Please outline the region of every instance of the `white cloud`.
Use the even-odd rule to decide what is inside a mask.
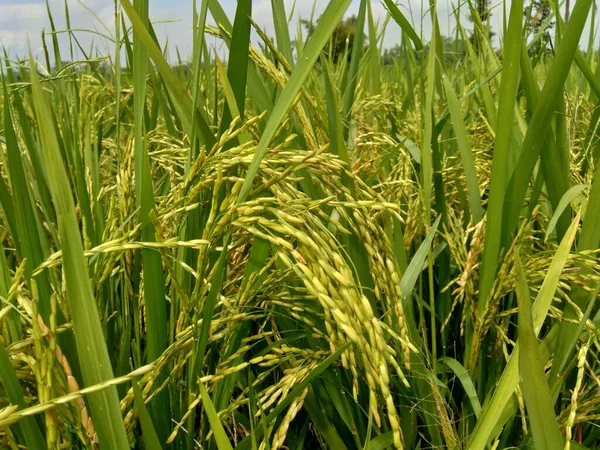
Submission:
[[[2,4],[0,7],[0,40],[2,44],[11,50],[11,53],[16,53],[25,54],[24,52],[27,48],[27,38],[28,32],[35,29],[30,27],[41,24],[47,17],[45,5],[37,3],[15,3],[13,4]]]
[[[51,28],[45,2],[20,2],[13,0],[0,2],[0,41],[9,51],[10,57],[25,58],[28,53],[28,46],[30,46],[35,57],[39,59],[43,58],[42,31],[46,33],[45,38],[47,46],[52,59],[52,45],[50,33]],[[75,29],[93,30],[105,34],[112,34],[115,25],[110,26],[108,30],[103,27],[103,23],[114,24],[114,18],[112,2],[100,0],[87,0],[84,6],[75,0],[67,0],[71,27]],[[65,12],[63,0],[50,0],[49,5],[58,35],[63,59],[69,59],[68,35],[62,32],[67,29]],[[108,42],[97,35],[83,31],[74,32],[86,52],[93,42],[97,43],[99,51],[104,52]],[[82,57],[80,53],[75,57]]]

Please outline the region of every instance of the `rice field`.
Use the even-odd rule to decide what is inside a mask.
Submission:
[[[499,1],[505,29],[490,32],[485,0],[463,3],[472,20],[459,20],[453,37],[441,36],[435,0],[425,12],[434,30],[426,36],[414,27],[402,4],[381,0],[389,12],[385,23],[375,21],[371,1],[361,0],[357,15],[350,20],[344,15],[352,0],[330,1],[322,16],[309,23],[289,23],[289,2],[271,0],[275,36],[268,36],[252,19],[252,0],[238,0],[235,16],[229,18],[217,0],[190,1],[192,55],[176,63],[166,58],[167,46],[156,38],[147,0],[116,1],[110,55],[79,47],[85,58],[76,62],[58,41],[64,38],[71,50],[80,46],[75,30],[56,30],[52,14],[70,14],[51,10],[41,56],[1,57],[0,213],[0,449],[240,449],[244,450],[305,449],[600,449],[600,259],[600,55],[596,43],[596,4],[591,0],[573,0],[570,11],[556,1]],[[403,35],[394,49],[383,49],[382,36],[387,22],[399,25]],[[228,58],[211,46],[215,39],[227,50]]]

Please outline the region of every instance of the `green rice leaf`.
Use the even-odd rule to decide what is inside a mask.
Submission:
[[[145,131],[146,81],[148,58],[142,36],[137,28],[134,33],[133,48],[134,127],[135,192],[135,198],[142,227],[142,239],[147,242],[156,241],[155,227],[151,217],[155,208],[154,189],[150,160],[144,137]],[[156,250],[146,248],[141,250],[143,269],[144,295],[146,318],[150,332],[146,335],[147,343],[147,364],[159,358],[168,345],[167,316],[167,307],[164,277],[161,256]],[[164,423],[158,430],[162,439],[166,440],[170,429],[168,396],[163,392],[151,406],[154,423]],[[135,9],[145,31],[148,27],[148,0],[135,0]]]
[[[478,419],[481,409],[481,405],[479,401],[476,389],[472,380],[468,372],[460,362],[453,358],[448,357],[444,357],[439,360],[444,362],[455,374],[461,383],[470,401],[474,414]]]
[[[347,140],[349,133],[350,119],[349,115],[354,102],[359,73],[359,69],[363,55],[364,29],[366,14],[366,10],[367,0],[361,0],[359,6],[358,14],[356,19],[355,32],[348,70],[342,83],[343,100],[342,103],[342,113],[345,123],[344,136]],[[320,19],[323,21],[324,17]]]
[[[204,385],[200,381],[199,386],[200,392],[202,399],[203,409],[206,411],[215,440],[219,450],[232,450],[233,448],[222,425],[213,403]]]
[[[549,237],[552,233],[560,216],[562,215],[565,210],[583,191],[589,187],[588,185],[578,184],[569,189],[563,196],[560,201],[548,225],[544,241],[547,242]]]
[[[246,91],[249,56],[250,34],[251,28],[252,0],[240,0],[237,5],[235,18],[231,41],[228,69],[227,72],[228,80],[236,102],[236,109],[240,118],[243,120],[245,115]],[[221,120],[220,135],[229,127],[232,115],[229,103],[225,103],[223,114]]]
[[[350,0],[339,0],[341,1],[329,4],[322,17],[300,56],[299,61],[294,69],[273,110],[258,144],[252,161],[249,167],[238,197],[238,203],[242,203],[247,198],[262,160],[266,154],[269,145],[286,113],[296,100],[297,95],[308,76],[312,67],[318,58],[321,51],[350,3]]]
[[[386,432],[374,438],[365,446],[365,450],[384,450],[393,447],[393,432]]]
[[[502,413],[512,397],[519,382],[519,363],[520,345],[518,341],[501,376],[496,389],[489,394],[484,403],[481,414],[470,437],[467,448],[471,450],[483,450],[499,431],[501,425]],[[546,318],[560,280],[560,276],[566,263],[577,232],[580,219],[578,215],[571,224],[553,258],[537,296],[532,309],[533,325],[536,337],[539,332]]]
[[[512,1],[509,23],[507,33],[504,37],[504,51],[502,81],[499,94],[499,100],[496,137],[495,139],[487,214],[486,230],[479,289],[478,304],[480,314],[486,307],[496,274],[501,243],[503,211],[508,180],[508,164],[514,119],[515,103],[519,75],[523,6],[522,0]]]
[[[9,173],[14,202],[18,207],[14,208],[15,230],[14,240],[18,241],[17,248],[21,249],[20,257],[26,260],[26,276],[30,277],[33,270],[45,260],[46,252],[43,248],[48,246],[43,242],[44,234],[40,232],[39,220],[30,191],[30,185],[26,177],[24,166],[11,115],[11,107],[9,101],[9,93],[3,77],[4,99],[4,109],[3,113],[5,142],[8,162],[10,169]],[[50,285],[47,276],[43,275],[37,280],[40,297],[40,313],[44,320],[48,320],[50,313]],[[10,213],[10,205],[8,198],[4,200],[3,206]]]
[[[128,0],[121,0],[121,4],[127,15],[140,41],[140,45],[143,45],[162,77],[177,107],[177,111],[188,135],[195,135],[200,137],[205,145],[210,148],[217,142],[208,125],[204,120],[199,112],[192,109],[193,103],[191,98],[185,87],[164,57],[159,47],[157,46],[144,23],[134,8]],[[196,127],[193,132],[192,127]]]
[[[427,258],[430,251],[432,242],[440,222],[442,216],[439,216],[434,223],[429,231],[427,236],[420,246],[410,262],[406,271],[403,275],[400,284],[400,288],[404,301],[408,300],[416,283],[418,278],[422,271]]]
[[[132,382],[132,388],[134,395],[134,401],[142,431],[142,437],[146,450],[161,450],[162,448],[157,434],[143,399],[142,393],[135,379]]]
[[[463,117],[458,99],[450,81],[446,75],[441,75],[452,120],[453,128],[457,141],[458,148],[460,153],[467,182],[469,193],[470,204],[473,221],[475,224],[482,220],[484,212],[481,202],[480,190],[476,172],[474,159],[466,127],[464,123]]]
[[[419,37],[413,28],[410,23],[401,12],[395,3],[391,0],[383,0],[385,6],[389,12],[392,17],[400,27],[403,32],[412,40],[415,45],[416,50],[419,51],[423,50],[423,45]]]
[[[521,381],[521,386],[527,410],[527,414],[530,421],[535,447],[540,449],[557,450],[563,449],[563,441],[553,409],[553,403],[544,371],[545,361],[542,361],[536,333],[533,324],[529,289],[518,252],[515,255],[515,269],[517,273],[517,286],[516,290],[519,308],[519,340],[521,347],[519,355],[519,369]]]
[[[435,51],[430,51],[427,58],[426,73],[426,82],[424,85],[425,92],[424,105],[422,112],[423,128],[421,144],[421,182],[426,221],[431,221],[431,198],[433,182],[433,142],[434,132],[433,128],[434,116],[434,111],[433,104],[436,87],[436,55]],[[434,4],[431,12],[433,24],[432,37],[430,47],[435,49],[437,45],[437,34],[435,31],[436,27],[437,15],[435,11],[435,4]]]
[[[30,57],[31,83],[36,116],[39,123],[50,125],[40,128],[41,145],[44,150],[46,168],[49,178],[50,188],[57,215],[59,237],[62,250],[68,302],[85,385],[90,386],[102,383],[113,378],[112,368],[88,274],[80,233],[76,217],[71,188],[68,181],[68,176],[63,162],[53,124],[53,120],[37,74],[37,69],[32,57]],[[116,386],[111,386],[101,391],[88,395],[91,412],[101,445],[118,450],[129,448],[119,404]]]
[[[0,339],[0,378],[4,389],[11,404],[23,409],[27,407],[22,385],[14,369],[4,343]],[[34,417],[24,417],[15,427],[27,444],[28,447],[33,450],[43,450],[47,448],[47,445],[43,435]],[[8,284],[11,280],[4,254],[0,255],[0,296],[5,299],[8,294]],[[4,252],[4,249],[0,247],[0,251]]]
[[[289,31],[289,25],[286,17],[284,0],[271,0],[273,19],[278,50],[290,65],[292,68],[294,64],[292,50],[292,46]]]
[[[374,21],[371,2],[367,2],[368,34],[369,32],[368,47],[369,69],[369,89],[372,95],[377,95],[381,94],[381,77],[380,54],[377,45],[377,38],[378,32]]]
[[[524,140],[518,163],[512,175],[504,200],[505,211],[502,226],[504,235],[509,236],[514,231],[523,203],[531,176],[540,153],[545,142],[545,134],[559,97],[561,96],[565,81],[576,52],[578,43],[586,21],[588,12],[591,5],[591,0],[581,0],[576,3],[555,58],[550,68],[537,106],[528,126],[528,130]],[[485,273],[486,277],[490,277],[490,282],[495,273]],[[508,242],[508,236],[503,241]]]

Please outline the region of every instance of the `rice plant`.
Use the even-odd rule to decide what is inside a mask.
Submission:
[[[600,290],[600,90],[595,7],[593,0],[576,0],[567,14],[559,2],[500,1],[505,27],[497,38],[489,31],[489,2],[465,2],[471,22],[458,12],[455,38],[441,36],[435,0],[424,13],[432,24],[430,36],[414,27],[402,4],[383,0],[388,14],[385,23],[376,22],[371,1],[361,0],[356,18],[344,16],[351,0],[332,0],[317,20],[289,24],[289,3],[271,0],[275,36],[268,36],[252,18],[253,1],[239,0],[234,17],[228,17],[217,0],[192,1],[191,59],[173,63],[149,20],[149,0],[115,1],[110,55],[81,47],[75,30],[56,30],[51,10],[41,59],[4,55],[1,60],[0,197],[0,447],[10,449],[337,449],[600,449],[600,308],[595,304]],[[401,27],[403,37],[392,50],[381,48],[385,26],[392,21]],[[227,58],[208,43],[209,35],[227,48]],[[59,39],[65,39],[71,51],[66,64]],[[81,61],[72,57],[75,46],[85,55]]]

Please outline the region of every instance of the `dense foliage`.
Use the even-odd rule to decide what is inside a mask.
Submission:
[[[42,61],[2,59],[0,144],[0,448],[292,449],[485,448],[600,449],[600,309],[596,302],[600,286],[600,169],[598,53],[592,45],[580,51],[578,42],[595,42],[593,34],[582,36],[586,20],[595,18],[591,0],[577,0],[567,25],[548,7],[534,24],[521,0],[506,1],[506,27],[498,49],[483,31],[475,43],[461,22],[453,38],[442,37],[437,26],[428,37],[416,31],[393,0],[382,1],[403,32],[397,47],[382,53],[382,34],[369,1],[362,0],[356,17],[342,21],[350,0],[332,1],[306,37],[301,23],[293,40],[283,0],[271,0],[276,34],[272,41],[251,19],[252,1],[239,0],[233,24],[216,0],[195,1],[191,60],[169,64],[148,20],[148,0],[121,0],[115,8],[114,53],[106,58],[93,50],[82,63],[60,50],[59,37],[75,49],[77,33],[46,33]],[[207,46],[206,35],[217,36],[230,50],[227,64]],[[490,3],[479,1],[470,13],[475,29],[489,30],[479,8]],[[438,24],[434,5],[426,13]],[[261,45],[250,45],[255,31]],[[219,27],[207,25],[210,14]]]

